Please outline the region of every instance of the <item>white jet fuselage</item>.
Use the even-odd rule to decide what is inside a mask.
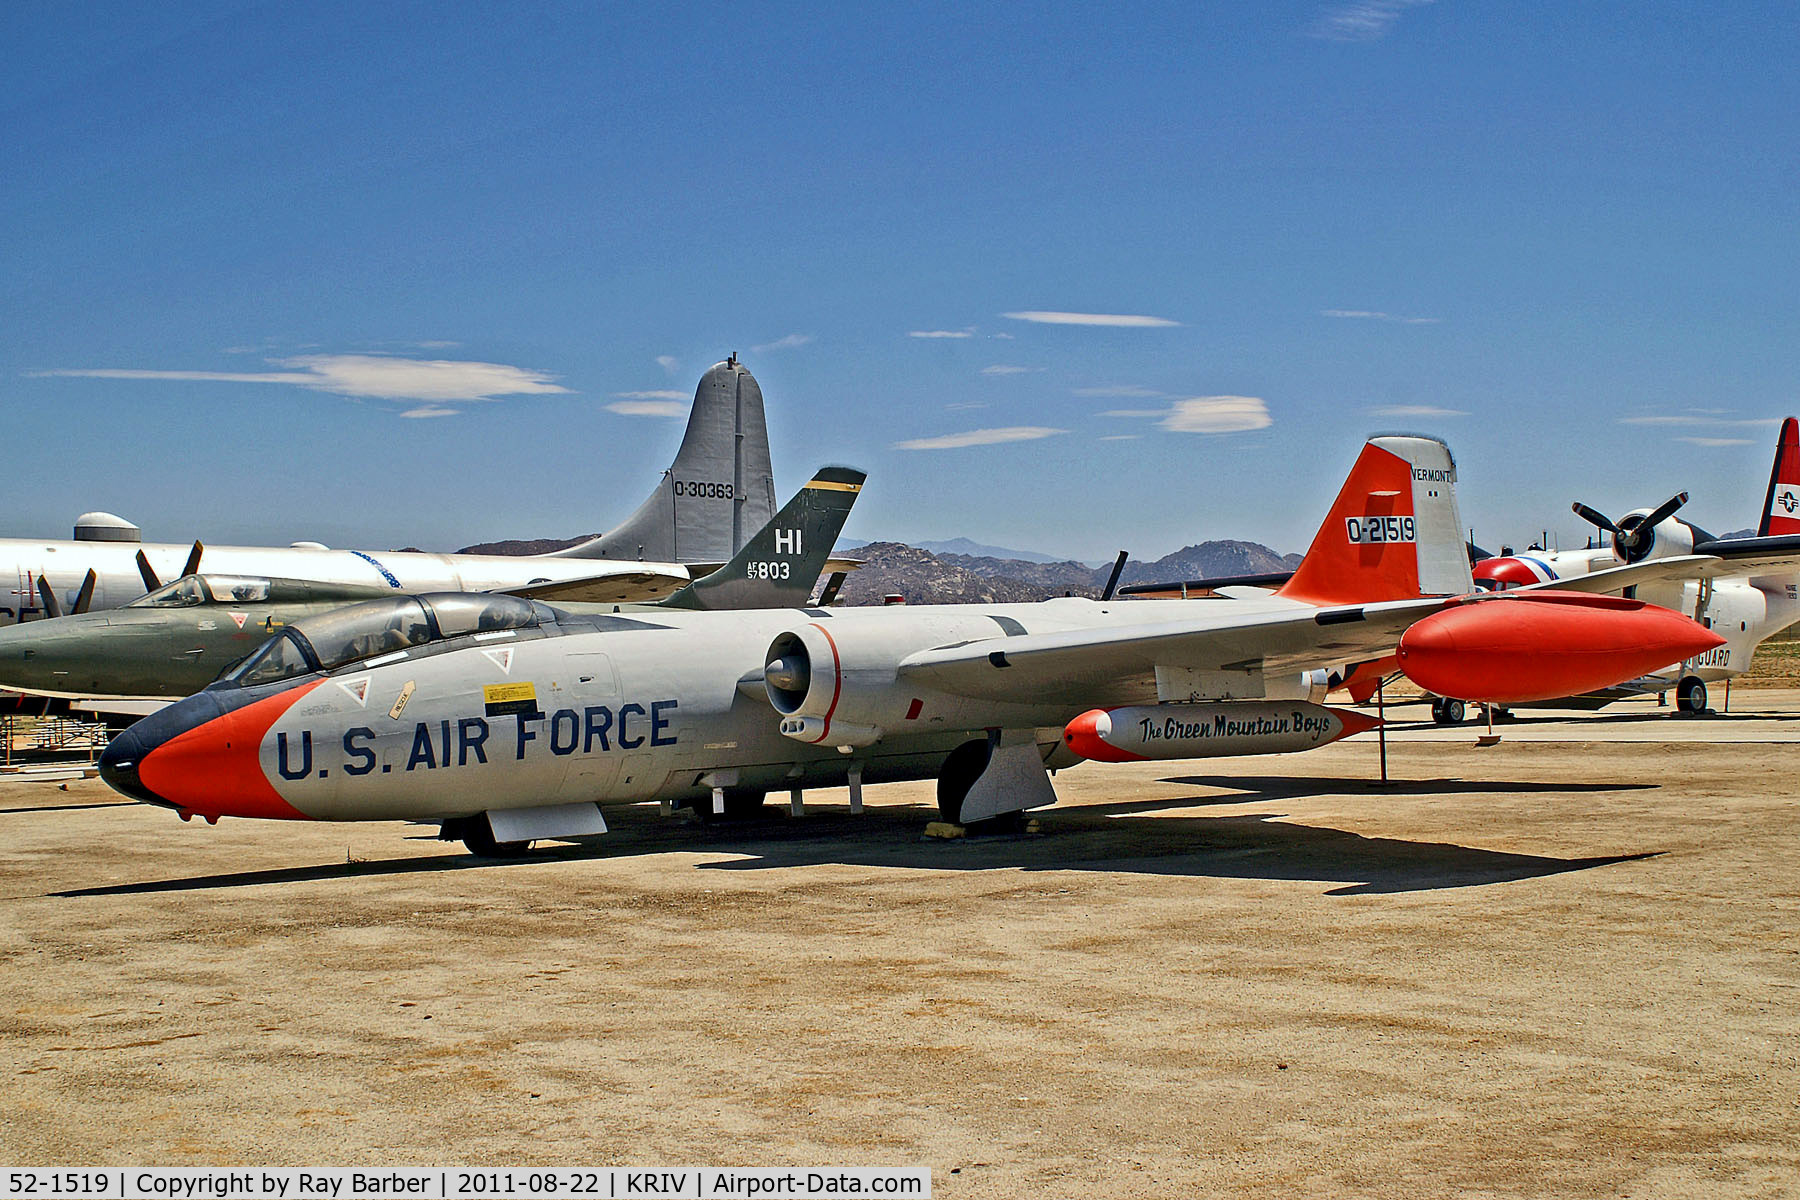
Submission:
[[[933,688],[927,674],[899,670],[918,651],[993,639],[1000,653],[1008,636],[1068,632],[1087,637],[1110,626],[1137,627],[1163,618],[1192,625],[1192,602],[1061,599],[1035,604],[705,613],[660,610],[620,614],[633,627],[589,632],[498,634],[453,651],[383,664],[379,659],[277,692],[230,716],[241,753],[254,754],[256,771],[226,774],[269,782],[271,811],[244,814],[335,820],[438,820],[480,812],[581,801],[691,801],[718,787],[753,792],[843,784],[853,768],[869,783],[935,776],[948,751],[992,728],[1035,728],[1044,748],[1058,743],[1065,723],[1096,702],[1155,703],[1160,698],[1157,673],[1123,660],[1106,686],[1071,697],[983,698]],[[788,737],[764,679],[769,647],[787,635],[827,647],[812,659],[810,687],[795,708],[821,718],[816,737]],[[1297,670],[1275,676],[1234,672],[1237,695],[1304,699],[1307,682]],[[1309,607],[1276,598],[1231,604],[1229,620],[1243,622],[1251,606],[1290,616]],[[182,805],[200,813],[219,808],[196,799]]]
[[[312,547],[252,547],[206,545],[201,563],[208,573],[300,579],[390,588],[407,592],[433,590],[485,591],[518,587],[539,581],[569,581],[616,573],[646,572],[670,577],[669,591],[690,574],[681,564],[591,559],[324,549]],[[147,592],[136,558],[142,550],[157,578],[165,582],[178,578],[192,550],[191,545],[0,539],[0,626],[43,614],[37,581],[46,578],[69,611],[90,568],[97,577],[90,610],[119,608]]]

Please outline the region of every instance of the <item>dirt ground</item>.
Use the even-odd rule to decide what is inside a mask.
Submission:
[[[1068,1195],[1719,1197],[1800,1195],[1800,691],[1739,689],[1729,716],[1676,720],[1640,703],[1600,717],[1527,714],[1484,749],[1469,730],[1396,729],[1384,788],[1369,737],[1299,756],[1079,768],[1062,774],[1039,836],[926,842],[930,786],[871,788],[869,812],[853,818],[841,793],[815,793],[808,817],[710,828],[631,807],[609,813],[615,832],[589,846],[556,845],[519,862],[482,863],[405,825],[185,824],[88,781],[0,781],[0,1161],[20,1165],[928,1165],[938,1197]]]

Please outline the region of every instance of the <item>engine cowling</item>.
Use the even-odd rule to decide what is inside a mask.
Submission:
[[[1620,539],[1615,539],[1614,554],[1622,563],[1633,563],[1652,559],[1691,554],[1695,543],[1694,530],[1683,521],[1669,516],[1650,528],[1643,528],[1645,522],[1654,512],[1649,509],[1638,509],[1627,513],[1618,520],[1619,530],[1633,540],[1627,545],[1622,545]]]
[[[905,714],[890,712],[895,706],[896,654],[863,644],[863,638],[847,641],[834,636],[815,622],[776,636],[765,653],[764,685],[769,702],[781,716],[780,732],[802,742],[852,748],[870,745],[882,739],[884,724]]]

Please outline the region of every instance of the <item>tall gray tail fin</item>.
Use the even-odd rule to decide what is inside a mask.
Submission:
[[[810,482],[728,563],[659,602],[662,606],[704,610],[800,607],[807,603],[866,477],[863,471],[841,466],[820,467]]]
[[[685,435],[672,465],[649,497],[624,522],[602,535],[553,554],[558,557],[644,561],[718,563],[731,559],[775,512],[772,470],[762,395],[754,377],[733,356],[706,371],[697,388]]]

